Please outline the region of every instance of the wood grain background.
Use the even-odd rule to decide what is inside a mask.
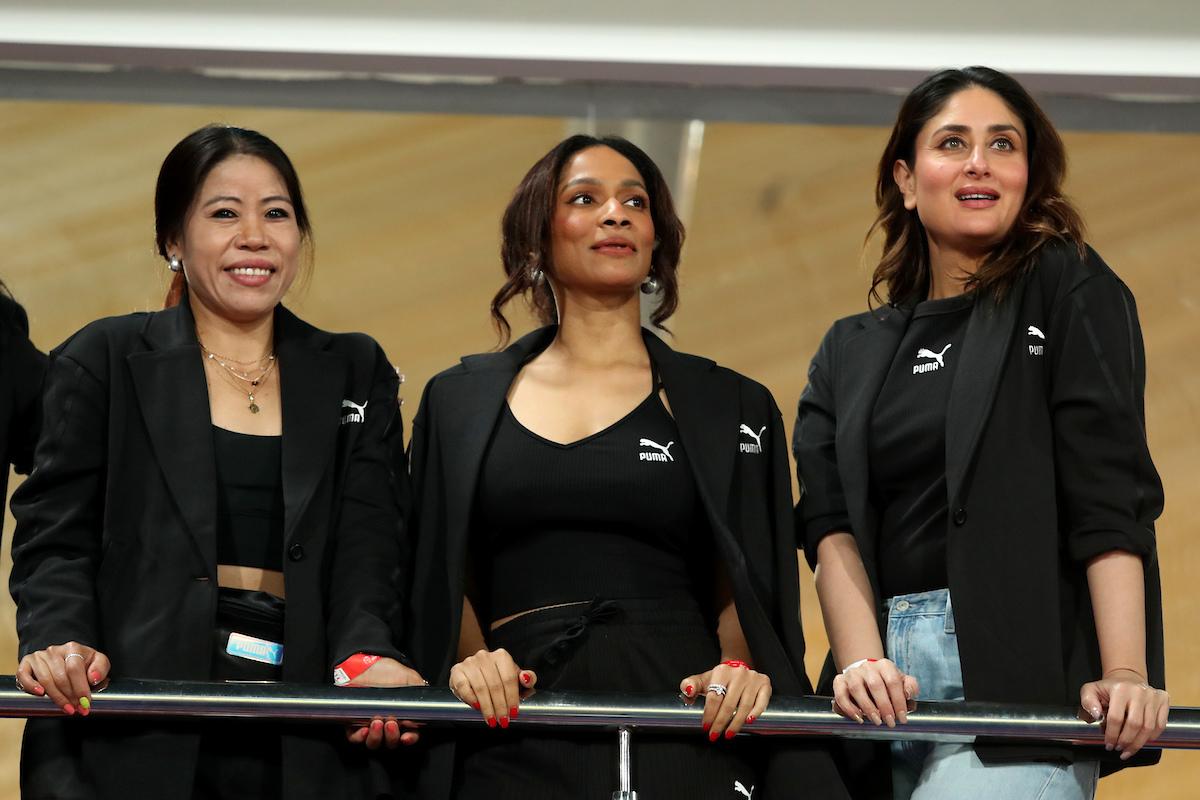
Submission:
[[[326,329],[369,331],[408,377],[406,415],[410,419],[425,379],[466,353],[489,349],[496,342],[485,309],[500,280],[498,218],[523,170],[565,134],[563,119],[423,115],[10,101],[0,103],[0,274],[30,313],[34,341],[48,349],[93,318],[160,306],[167,274],[153,247],[152,193],[157,169],[168,149],[186,133],[209,121],[228,122],[265,131],[289,152],[301,173],[316,228],[316,269],[310,285],[287,302],[305,318]],[[861,240],[873,216],[873,167],[888,133],[883,128],[712,124],[707,127],[683,268],[681,309],[673,322],[675,347],[714,358],[769,385],[790,428],[810,356],[832,320],[865,308],[869,271]],[[1200,705],[1200,642],[1193,631],[1200,604],[1192,577],[1200,567],[1200,523],[1195,461],[1200,449],[1200,266],[1195,209],[1200,205],[1200,135],[1074,133],[1064,131],[1071,159],[1069,190],[1089,221],[1090,241],[1131,287],[1138,300],[1148,353],[1147,417],[1152,449],[1167,490],[1167,508],[1159,527],[1166,615],[1168,676],[1174,705]],[[1176,751],[1159,768],[1128,771],[1101,784],[1100,798],[1193,798],[1200,783],[1200,756]],[[0,721],[0,800],[16,798],[20,721]],[[814,675],[826,645],[810,582],[805,574],[804,608]],[[12,602],[0,596],[0,674],[16,668]],[[8,575],[12,520],[6,517],[0,579]],[[530,327],[526,316],[513,314],[518,331]]]

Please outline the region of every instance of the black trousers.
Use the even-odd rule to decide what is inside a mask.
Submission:
[[[502,626],[489,634],[489,647],[508,649],[520,666],[532,668],[538,673],[538,689],[568,691],[673,692],[685,676],[703,672],[718,664],[719,648],[712,625],[689,598],[674,600],[608,600],[532,612]],[[454,796],[460,800],[545,800],[569,798],[608,800],[618,783],[616,732],[490,730],[481,724],[480,730],[459,727]],[[721,740],[712,744],[697,723],[695,731],[684,734],[633,734],[633,787],[644,800],[745,797],[734,785],[752,792],[756,774],[743,742]]]

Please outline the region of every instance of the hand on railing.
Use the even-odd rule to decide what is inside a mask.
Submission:
[[[1105,733],[1105,749],[1120,751],[1122,760],[1129,759],[1148,742],[1158,738],[1166,727],[1170,706],[1169,696],[1166,691],[1150,687],[1145,677],[1131,669],[1113,669],[1100,680],[1085,684],[1080,691],[1080,706],[1087,713],[1080,718],[1100,721]]]
[[[520,668],[505,649],[501,648],[494,651],[480,650],[452,667],[449,679],[449,688],[460,700],[480,712],[488,727],[508,728],[511,718],[518,716],[520,700],[529,694],[536,684],[537,676],[532,670]]]
[[[727,739],[736,736],[744,724],[753,723],[767,708],[772,692],[770,677],[752,669],[747,663],[737,660],[728,660],[701,674],[685,677],[680,684],[680,691],[690,704],[699,696],[706,697],[701,729],[708,733],[709,741],[716,742],[723,734]]]
[[[861,724],[867,717],[877,726],[886,723],[888,727],[894,728],[897,721],[902,724],[907,722],[906,713],[914,710],[919,688],[917,679],[900,671],[892,661],[886,658],[874,659],[863,659],[848,666],[833,681],[834,696],[833,710],[840,714]]]
[[[46,696],[68,715],[76,714],[76,707],[81,716],[89,715],[92,688],[98,686],[106,680],[110,670],[110,662],[104,654],[88,646],[72,641],[30,653],[21,660],[15,677],[17,686],[27,693],[37,696]]]
[[[412,745],[418,741],[418,724],[407,720],[398,720],[393,717],[375,717],[368,725],[350,726],[347,731],[347,739],[352,743],[363,744],[369,749],[378,749],[381,745],[393,750],[399,745]],[[380,687],[385,688],[428,685],[418,672],[391,658],[379,658],[364,671],[348,683],[345,687]]]

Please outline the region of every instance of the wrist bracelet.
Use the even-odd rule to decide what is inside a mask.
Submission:
[[[745,668],[750,669],[750,665],[741,660],[735,659],[729,659],[721,662],[721,664],[733,668]]]
[[[350,683],[381,658],[381,656],[356,653],[337,665],[333,671],[333,678],[335,686],[344,686]]]
[[[852,663],[846,666],[842,671],[843,676],[847,675],[850,671],[855,669],[868,663],[874,663],[880,660],[876,658],[863,658]]]

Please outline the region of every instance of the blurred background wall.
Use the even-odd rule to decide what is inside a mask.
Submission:
[[[621,132],[650,149],[670,178],[690,231],[682,262],[682,307],[671,323],[675,348],[707,355],[770,386],[790,428],[808,360],[832,319],[864,309],[872,252],[861,240],[872,219],[874,168],[902,93],[932,69],[980,62],[1016,72],[1036,92],[1064,134],[1072,164],[1067,190],[1085,213],[1091,241],[1137,296],[1148,353],[1147,415],[1151,446],[1169,498],[1159,529],[1165,597],[1169,688],[1175,705],[1200,705],[1200,644],[1192,630],[1200,605],[1191,577],[1200,567],[1200,522],[1195,464],[1200,448],[1200,373],[1194,353],[1200,330],[1200,276],[1196,208],[1200,206],[1200,16],[1193,3],[1019,2],[949,13],[942,7],[904,7],[877,0],[813,10],[799,4],[607,3],[604,8],[458,3],[453,10],[378,2],[292,2],[283,16],[264,2],[210,3],[203,8],[126,0],[94,6],[52,1],[37,3],[0,2],[0,276],[29,311],[35,343],[48,350],[92,318],[160,307],[167,274],[153,247],[152,191],[161,157],[185,133],[214,120],[263,130],[286,148],[300,171],[317,230],[313,281],[287,303],[321,328],[369,331],[407,376],[405,416],[411,420],[423,381],[464,354],[494,345],[486,308],[500,281],[498,219],[513,187],[530,164],[569,131]],[[1102,783],[1100,798],[1192,798],[1200,781],[1200,756],[1175,751],[1157,769],[1128,771]],[[0,721],[0,800],[16,798],[20,721]],[[805,571],[805,611],[813,674],[826,647],[809,575]],[[0,675],[16,668],[12,601],[0,596]],[[12,522],[5,516],[0,579],[8,577]],[[518,332],[532,324],[516,309]]]

